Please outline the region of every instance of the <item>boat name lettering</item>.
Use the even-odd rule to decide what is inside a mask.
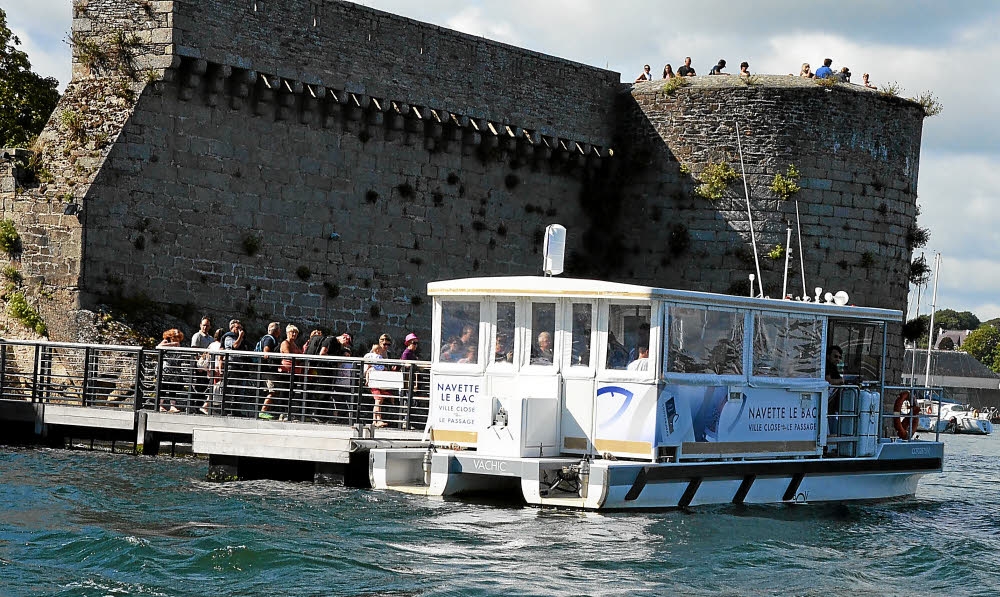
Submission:
[[[437,391],[441,401],[448,402],[465,402],[470,403],[475,402],[480,391],[480,384],[464,383],[437,383]]]
[[[473,463],[473,468],[480,471],[491,472],[507,472],[507,463],[502,461],[490,460],[475,459],[471,462]]]
[[[916,455],[921,455],[930,456],[930,449],[925,447],[913,447],[911,450],[911,455],[918,456]]]
[[[794,419],[798,418],[807,419],[814,419],[817,414],[816,407],[809,407],[801,408],[794,406],[790,407],[778,406],[770,406],[766,407],[751,407],[749,410],[749,419]]]

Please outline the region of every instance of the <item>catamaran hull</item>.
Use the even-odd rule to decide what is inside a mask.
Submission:
[[[582,464],[577,458],[500,458],[481,456],[469,452],[441,450],[430,454],[422,450],[373,450],[371,454],[371,481],[373,487],[431,496],[459,496],[466,494],[519,490],[528,504],[593,510],[685,507],[714,504],[756,504],[838,502],[886,499],[913,496],[921,475],[942,471],[943,445],[935,442],[884,443],[874,458],[816,459],[695,463],[647,463],[600,460],[590,462],[574,475],[565,472]]]

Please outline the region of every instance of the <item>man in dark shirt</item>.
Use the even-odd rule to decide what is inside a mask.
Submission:
[[[691,66],[691,57],[686,57],[684,61],[684,65],[678,69],[677,74],[685,77],[692,76],[696,76],[696,72]]]
[[[829,348],[826,362],[825,377],[826,381],[832,385],[844,385],[844,380],[840,370],[840,365],[843,361],[842,349],[838,345],[834,345]]]

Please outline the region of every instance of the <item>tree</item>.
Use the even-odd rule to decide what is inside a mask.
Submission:
[[[58,81],[51,77],[42,77],[32,71],[27,54],[17,48],[21,42],[8,28],[5,10],[0,9],[0,147],[26,146],[40,133],[59,100]]]
[[[971,332],[965,340],[960,349],[972,356],[994,371],[1000,370],[1000,335],[1000,329],[990,326],[983,326]]]
[[[935,312],[935,327],[950,330],[974,330],[980,327],[980,321],[977,316],[968,311],[958,312],[951,309],[943,309]]]

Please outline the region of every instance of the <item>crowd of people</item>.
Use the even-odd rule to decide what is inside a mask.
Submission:
[[[323,389],[344,388],[349,392],[356,380],[355,361],[334,363],[320,370],[304,359],[295,360],[296,355],[356,357],[351,334],[346,332],[327,335],[320,329],[313,329],[307,338],[302,339],[300,328],[291,324],[282,327],[278,321],[270,323],[265,334],[253,345],[239,319],[229,321],[228,330],[213,328],[211,319],[206,316],[200,320],[199,330],[191,336],[189,347],[204,350],[193,363],[193,380],[186,393],[179,390],[180,382],[174,381],[165,385],[159,410],[165,412],[180,412],[194,409],[189,397],[186,401],[181,395],[196,395],[204,399],[197,410],[204,414],[210,414],[213,402],[217,403],[223,392],[224,369],[227,361],[223,357],[224,351],[243,351],[261,353],[255,356],[263,398],[256,416],[262,419],[273,419],[283,416],[276,412],[288,399],[287,381],[292,373],[300,386]],[[394,366],[378,363],[384,359],[419,360],[419,339],[414,332],[405,337],[402,351],[397,354],[393,348],[393,340],[389,334],[382,334],[363,356],[364,362],[361,374],[374,402],[373,425],[380,427],[389,425],[382,417],[383,405],[393,400],[394,394],[378,386],[376,371],[384,371]],[[185,334],[177,328],[164,331],[158,348],[184,347]],[[172,380],[180,379],[181,358],[167,354],[163,359],[163,377]],[[242,372],[239,365],[229,364],[235,378]],[[246,390],[245,383],[234,390],[236,394]],[[332,394],[321,390],[318,394]]]
[[[834,71],[832,59],[826,58],[820,68],[813,72],[809,63],[805,63],[801,65],[799,76],[804,78],[831,79],[850,84],[852,74],[849,68],[845,66]],[[660,80],[668,80],[678,77],[693,77],[698,75],[693,67],[691,57],[686,57],[683,65],[675,72],[669,63],[664,66]],[[720,59],[709,71],[709,76],[730,75],[725,70],[728,62],[724,59]],[[636,83],[658,79],[651,70],[650,64],[645,64],[642,72],[635,80]],[[740,63],[739,75],[749,77],[751,74],[747,60]],[[869,73],[864,73],[862,85],[873,90],[875,86],[870,83],[870,77]],[[794,76],[791,72],[789,76]]]

